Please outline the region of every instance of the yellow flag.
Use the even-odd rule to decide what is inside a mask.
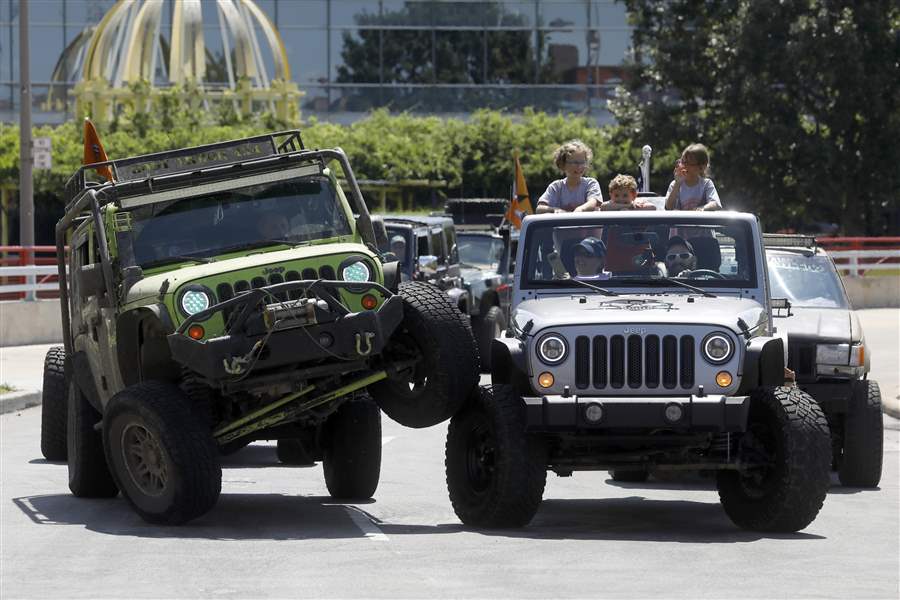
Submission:
[[[101,162],[105,162],[109,160],[96,131],[90,119],[85,118],[84,125],[84,141],[83,164],[88,165]],[[111,169],[108,165],[95,168],[97,172],[109,181],[113,181],[114,179]]]
[[[515,169],[515,174],[512,191],[512,196],[509,209],[506,214],[506,218],[515,228],[521,228],[521,221],[525,215],[534,213],[531,203],[525,180],[517,153],[514,154]]]

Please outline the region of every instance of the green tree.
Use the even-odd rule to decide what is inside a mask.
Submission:
[[[645,139],[670,153],[692,141],[700,141],[712,148],[714,177],[730,205],[758,212],[769,229],[817,221],[840,223],[845,233],[883,234],[897,227],[897,200],[900,195],[900,144],[900,112],[897,108],[900,97],[900,5],[891,0],[762,1],[748,0],[626,0],[634,28],[632,77],[613,107],[621,126],[618,136]]]

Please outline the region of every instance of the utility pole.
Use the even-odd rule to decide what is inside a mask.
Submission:
[[[19,0],[19,46],[20,60],[19,64],[20,94],[20,167],[19,190],[19,220],[20,242],[29,264],[34,264],[34,204],[33,199],[31,109],[32,105],[30,73],[29,13],[28,0]],[[26,294],[26,299],[31,300],[35,299],[35,294],[32,290]],[[26,281],[33,283],[35,277],[29,276]]]

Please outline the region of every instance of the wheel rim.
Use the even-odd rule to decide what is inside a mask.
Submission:
[[[160,496],[165,492],[168,482],[168,470],[163,450],[156,436],[149,430],[140,424],[132,423],[124,428],[121,436],[122,452],[126,469],[134,485],[144,494],[155,497]]]
[[[391,353],[393,358],[401,360],[412,359],[418,359],[412,369],[411,375],[407,377],[399,375],[395,377],[395,380],[412,394],[416,394],[423,390],[427,385],[428,381],[426,366],[421,358],[422,352],[412,335],[407,330],[403,330],[402,334],[397,336],[396,349]]]
[[[777,445],[770,431],[760,423],[750,425],[747,433],[741,437],[739,454],[742,461],[749,463],[747,467],[740,470],[740,484],[742,489],[747,496],[753,498],[760,498],[765,496],[772,486],[775,478],[775,467],[777,463]]]
[[[466,468],[467,478],[472,490],[477,493],[482,493],[488,490],[494,478],[496,463],[496,450],[492,433],[489,428],[483,425],[476,425],[470,432],[467,438],[466,451]]]

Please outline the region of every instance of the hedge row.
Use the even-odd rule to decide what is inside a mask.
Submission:
[[[618,172],[637,175],[641,146],[652,139],[613,143],[612,139],[623,139],[622,132],[610,126],[598,128],[585,117],[528,112],[514,116],[487,110],[475,112],[467,120],[395,114],[380,110],[348,126],[311,120],[300,128],[307,147],[342,147],[348,155],[358,178],[393,181],[416,179],[444,180],[448,187],[442,192],[451,197],[507,197],[512,181],[514,152],[518,151],[531,195],[537,197],[550,181],[560,176],[550,160],[554,149],[564,140],[579,138],[594,149],[594,161],[590,174],[600,180],[602,188]],[[221,124],[171,114],[120,120],[98,131],[109,155],[112,159],[238,138],[286,127],[265,115],[252,121]],[[35,128],[34,135],[52,138],[53,170],[34,172],[37,201],[60,200],[65,181],[80,164],[82,154],[81,123],[74,121],[58,126]],[[19,128],[0,124],[0,183],[18,183]],[[671,176],[671,166],[678,152],[675,148],[657,149],[654,156],[653,189],[663,190]]]

